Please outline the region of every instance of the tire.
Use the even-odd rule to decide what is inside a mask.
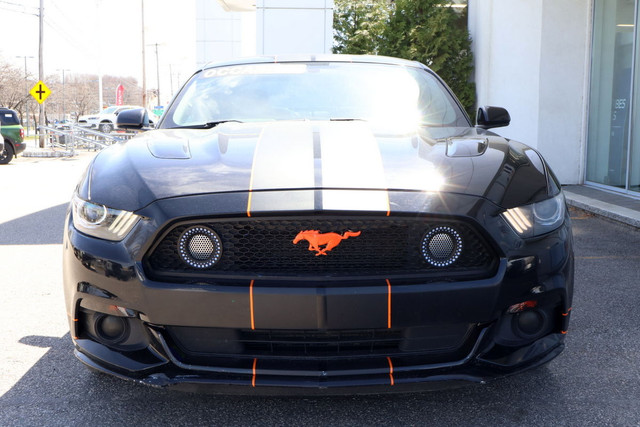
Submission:
[[[113,129],[114,128],[113,124],[109,123],[100,123],[98,128],[100,132],[105,133],[110,133]]]
[[[13,159],[14,155],[14,151],[12,145],[7,142],[6,141],[4,146],[5,148],[0,155],[0,164],[7,164]]]

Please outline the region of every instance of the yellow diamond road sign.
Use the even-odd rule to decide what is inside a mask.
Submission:
[[[36,83],[29,93],[41,104],[44,102],[51,93],[51,91],[42,81],[38,81],[40,82]]]

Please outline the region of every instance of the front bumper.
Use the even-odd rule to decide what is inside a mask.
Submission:
[[[330,284],[275,280],[264,278],[227,280],[219,283],[169,283],[148,278],[141,259],[158,227],[152,230],[136,229],[121,243],[107,242],[78,233],[68,217],[65,233],[64,248],[65,297],[77,357],[91,368],[153,386],[178,386],[188,389],[207,385],[222,393],[321,393],[387,392],[437,388],[464,383],[480,383],[542,365],[562,352],[570,314],[573,279],[573,260],[569,222],[556,231],[533,241],[517,240],[506,226],[494,229],[492,239],[513,248],[501,254],[495,274],[485,279],[457,281],[427,281],[373,278],[356,282]],[[536,302],[521,310],[522,302]]]

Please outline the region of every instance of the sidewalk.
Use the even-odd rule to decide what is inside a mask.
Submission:
[[[39,148],[39,139],[35,139],[31,139],[25,140],[26,146],[25,151],[20,154],[21,157],[28,157],[49,158],[64,157],[68,157],[71,155],[67,151],[62,148],[56,148],[54,149],[49,147],[45,148]]]
[[[596,188],[579,185],[563,186],[563,188],[567,201],[570,206],[635,227],[640,228],[640,200]]]

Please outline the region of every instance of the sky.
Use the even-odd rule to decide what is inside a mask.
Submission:
[[[196,62],[195,5],[193,0],[43,0],[44,4],[44,74],[76,74],[101,74],[136,78],[141,86],[142,78],[142,26],[141,5],[144,1],[147,89],[157,88],[157,65],[154,45],[158,43],[158,51],[161,94],[168,96],[171,89],[175,92],[195,70]],[[0,0],[0,59],[24,69],[24,56],[34,56],[27,59],[27,71],[38,78],[39,0]]]

